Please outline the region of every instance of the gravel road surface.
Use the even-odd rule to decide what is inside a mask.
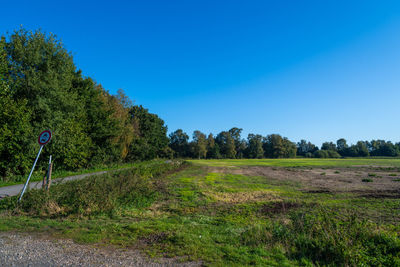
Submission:
[[[202,266],[197,262],[180,263],[175,259],[168,259],[164,258],[158,259],[149,259],[138,251],[132,250],[114,249],[77,244],[69,240],[56,240],[32,234],[16,233],[5,232],[0,234],[0,266],[27,266],[34,267],[38,266],[42,267],[51,266]]]

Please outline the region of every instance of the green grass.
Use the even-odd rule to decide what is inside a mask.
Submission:
[[[79,243],[96,243],[139,248],[151,256],[178,257],[183,260],[201,261],[204,265],[217,266],[378,266],[400,266],[400,200],[396,198],[379,199],[362,197],[353,193],[307,193],[301,184],[269,179],[265,177],[216,172],[211,172],[199,165],[171,165],[158,160],[138,165],[132,169],[55,186],[47,196],[42,191],[28,192],[21,206],[16,206],[15,197],[0,203],[0,231],[34,231],[45,232],[61,238],[70,238]]]
[[[381,166],[395,168],[393,167],[400,168],[400,158],[356,158],[334,159],[317,159],[313,158],[309,159],[303,158],[295,158],[291,159],[234,159],[212,160],[189,160],[194,164],[219,167],[258,166],[299,167],[313,166],[318,167],[330,166],[341,167],[368,166],[374,167]]]

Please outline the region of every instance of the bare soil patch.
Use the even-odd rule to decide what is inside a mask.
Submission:
[[[366,197],[393,198],[400,198],[400,183],[395,181],[400,178],[400,173],[396,176],[393,175],[393,169],[380,168],[368,166],[361,166],[348,168],[344,167],[299,167],[295,168],[291,167],[250,166],[249,166],[245,166],[238,169],[219,167],[208,167],[210,172],[239,174],[249,176],[261,176],[274,181],[288,181],[299,182],[302,186],[303,191],[311,193],[356,193]],[[369,177],[373,181],[366,183],[361,180]]]

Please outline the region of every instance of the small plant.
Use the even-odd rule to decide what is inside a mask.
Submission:
[[[333,173],[338,174],[340,173],[340,171],[336,171]]]
[[[374,173],[368,173],[368,176],[371,177],[375,177],[378,176]]]
[[[396,176],[398,175],[394,173],[390,173],[392,174],[389,174],[389,176]]]
[[[326,175],[326,172],[324,172],[319,175]]]
[[[374,181],[370,178],[366,178],[362,179],[362,182],[372,182]]]
[[[395,182],[400,182],[400,178],[396,179],[392,180]]]

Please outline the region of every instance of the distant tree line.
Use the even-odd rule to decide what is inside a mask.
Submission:
[[[84,77],[81,71],[76,68],[71,55],[63,46],[62,42],[52,34],[48,35],[40,31],[33,32],[20,29],[9,35],[1,37],[0,42],[0,178],[12,175],[25,174],[31,166],[38,149],[37,136],[42,130],[49,129],[53,132],[53,139],[45,147],[42,157],[47,158],[51,154],[55,160],[55,166],[64,169],[75,169],[94,165],[118,162],[149,159],[157,157],[170,157],[172,152],[168,145],[167,128],[159,117],[141,106],[133,105],[131,100],[120,90],[117,95],[112,95],[99,84],[89,77]]]
[[[169,146],[173,151],[175,157],[209,159],[232,158],[232,159],[249,158],[257,159],[264,158],[292,158],[298,156],[313,158],[367,157],[370,156],[380,156],[393,157],[400,156],[400,143],[393,144],[392,142],[383,140],[359,141],[354,145],[348,145],[346,140],[342,138],[335,143],[331,142],[327,142],[323,143],[320,149],[315,145],[310,142],[303,140],[297,143],[292,142],[288,139],[277,134],[273,134],[265,136],[257,134],[248,134],[247,139],[241,137],[242,129],[234,127],[228,131],[223,131],[216,135],[210,134],[206,135],[198,130],[194,131],[192,141],[189,140],[189,135],[181,129],[179,129],[169,135]]]
[[[170,140],[169,145],[174,152],[174,157],[205,158],[213,158],[215,159],[224,158],[288,158],[295,157],[297,152],[296,144],[286,138],[276,134],[272,134],[265,137],[257,134],[249,134],[246,140],[241,137],[242,129],[234,127],[228,131],[223,131],[214,137],[213,134],[205,134],[199,131],[194,131],[193,136],[193,140],[189,142],[189,136],[181,129],[179,129],[169,135]]]

